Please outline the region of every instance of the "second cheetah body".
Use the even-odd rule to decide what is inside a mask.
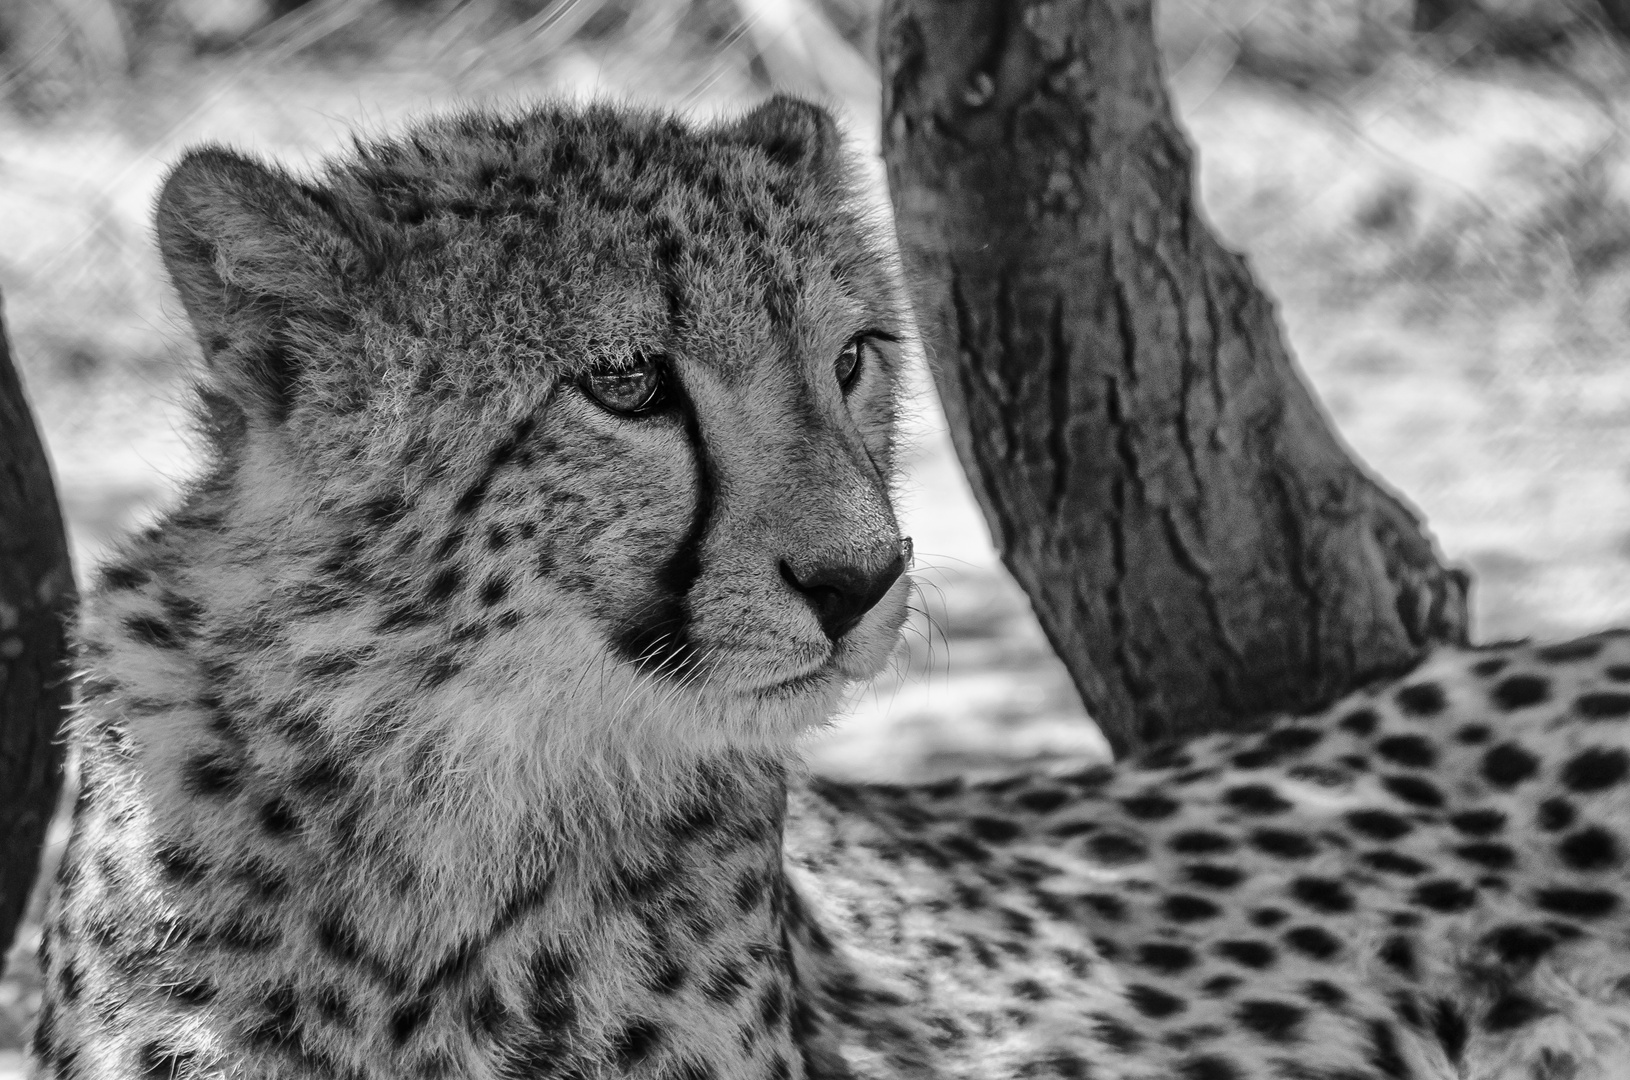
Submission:
[[[829,118],[784,98],[713,129],[601,107],[434,121],[299,181],[222,150],[195,153],[174,174],[160,203],[160,242],[206,353],[204,412],[215,463],[178,509],[107,568],[82,620],[83,702],[73,727],[83,784],[41,951],[48,989],[32,1045],[40,1077],[635,1078],[721,1080],[839,1077],[1603,1080],[1630,1075],[1630,962],[1624,901],[1630,638],[1439,652],[1412,675],[1262,732],[1165,748],[1121,766],[917,786],[851,785],[799,777],[796,741],[893,648],[907,588],[888,493],[902,321],[888,268],[853,200]]]

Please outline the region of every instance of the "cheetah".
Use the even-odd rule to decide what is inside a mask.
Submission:
[[[881,226],[864,209],[834,121],[821,107],[782,97],[714,125],[603,104],[455,114],[355,148],[306,179],[218,146],[189,152],[168,178],[157,207],[159,247],[205,356],[196,401],[209,464],[172,511],[104,566],[77,629],[81,698],[69,732],[83,779],[40,950],[47,990],[30,1045],[38,1078],[841,1080],[1449,1080],[1608,1080],[1630,1076],[1630,950],[1626,949],[1624,826],[1630,815],[1630,635],[1436,652],[1411,674],[1358,692],[1323,713],[1150,751],[1127,762],[899,787],[808,778],[799,741],[891,656],[906,610],[911,552],[891,509],[898,404],[910,330]]]

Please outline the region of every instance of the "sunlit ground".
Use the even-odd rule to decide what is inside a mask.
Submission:
[[[1199,62],[1177,74],[1182,112],[1201,153],[1203,198],[1224,237],[1247,253],[1275,296],[1306,374],[1354,451],[1426,514],[1448,559],[1473,570],[1478,637],[1557,636],[1625,620],[1630,604],[1630,383],[1624,371],[1630,247],[1620,85],[1590,92],[1568,78],[1518,69],[1450,73],[1412,59],[1347,90],[1310,95],[1236,79],[1221,82]],[[192,464],[175,389],[190,353],[148,237],[148,214],[164,167],[187,145],[212,138],[299,163],[341,146],[352,126],[379,131],[435,106],[477,95],[519,100],[542,92],[627,94],[711,111],[750,99],[745,74],[677,72],[654,84],[644,67],[571,52],[496,82],[477,55],[340,73],[239,57],[42,125],[0,114],[0,276],[15,353],[53,455],[81,579],[113,538],[163,505]],[[917,776],[1099,750],[1102,746],[1019,593],[1000,570],[925,389],[911,423],[918,438],[901,498],[904,522],[917,541],[920,609],[894,672],[857,696],[850,715],[811,749],[818,768],[867,777]],[[26,925],[0,989],[0,1080],[19,1066],[14,1050],[38,997],[31,964],[38,923]],[[869,87],[846,102],[857,148],[876,145]]]

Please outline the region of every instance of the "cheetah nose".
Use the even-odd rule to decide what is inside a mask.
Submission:
[[[904,550],[896,550],[891,560],[879,570],[846,562],[817,562],[808,566],[795,567],[784,558],[779,565],[781,575],[793,589],[808,601],[828,639],[836,642],[857,624],[861,619],[888,591],[905,570],[906,558]]]

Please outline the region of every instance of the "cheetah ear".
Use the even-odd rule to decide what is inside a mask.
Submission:
[[[287,415],[296,379],[309,348],[348,324],[342,299],[344,285],[365,263],[355,229],[342,224],[328,195],[281,172],[218,146],[190,151],[169,175],[158,200],[156,226],[162,257],[201,344],[215,388],[242,408],[251,421],[279,422]]]
[[[828,111],[818,105],[778,93],[724,128],[724,135],[733,141],[757,147],[784,166],[806,169],[823,179],[833,179],[842,172],[842,141],[836,122]]]

